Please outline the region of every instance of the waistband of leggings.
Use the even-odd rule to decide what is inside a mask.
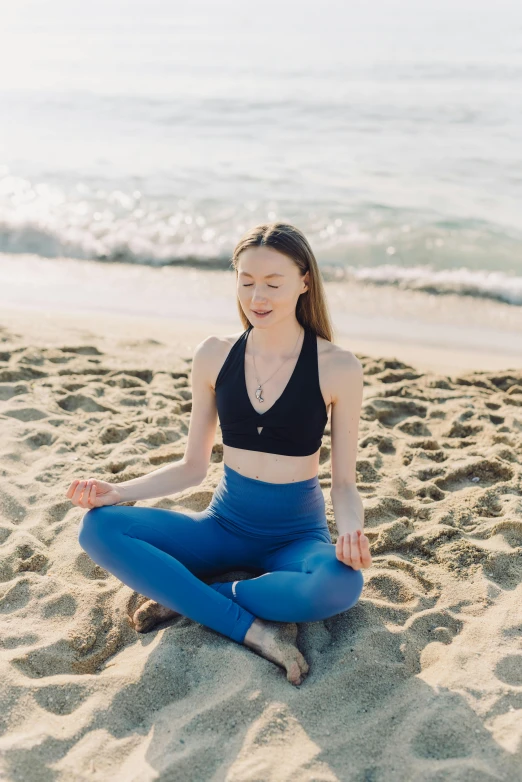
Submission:
[[[262,481],[246,477],[224,465],[224,473],[215,491],[208,510],[218,518],[223,525],[243,535],[270,536],[278,539],[309,533],[327,535],[328,531],[325,510],[325,501],[317,476],[303,481],[279,484]]]

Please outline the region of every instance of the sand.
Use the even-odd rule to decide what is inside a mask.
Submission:
[[[190,368],[193,346],[213,331],[206,322],[159,321],[1,309],[0,316],[0,530],[2,550],[0,594],[1,630],[0,778],[28,782],[86,780],[277,782],[320,781],[401,782],[405,780],[479,782],[522,779],[522,617],[521,554],[522,370],[520,366],[474,371],[464,367],[448,374],[406,362],[404,353],[358,353],[366,373],[357,474],[373,558],[359,603],[349,611],[325,621],[299,625],[298,645],[310,664],[310,674],[299,688],[288,683],[282,669],[221,635],[185,617],[165,622],[147,635],[136,633],[128,617],[145,599],[95,564],[79,546],[76,533],[83,511],[64,496],[72,479],[93,476],[120,483],[183,456],[191,408]],[[169,497],[137,503],[159,508],[203,510],[222,474],[222,445],[218,428],[207,477],[201,485]],[[336,535],[330,499],[330,430],[328,425],[321,450],[319,474],[334,542]],[[457,360],[446,350],[447,367]]]

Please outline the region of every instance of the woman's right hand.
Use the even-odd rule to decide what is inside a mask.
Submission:
[[[77,505],[84,508],[93,508],[108,505],[113,505],[122,502],[122,497],[116,486],[107,482],[93,478],[85,480],[74,480],[71,484],[66,494],[73,504]]]

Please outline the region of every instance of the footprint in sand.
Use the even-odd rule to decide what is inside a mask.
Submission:
[[[471,717],[469,711],[455,693],[444,694],[443,702],[433,707],[434,712],[429,715],[415,726],[411,746],[412,753],[418,757],[432,761],[446,761],[480,755],[482,740],[481,734],[484,729],[479,717],[474,715]],[[443,771],[442,775],[426,775],[432,779],[457,779],[455,775],[448,776]],[[470,776],[465,775],[459,778],[479,781],[487,778],[476,775],[474,771]],[[451,713],[451,719],[447,718]]]
[[[374,445],[381,454],[390,455],[395,454],[396,450],[394,443],[394,439],[390,436],[380,435],[373,435],[373,434],[364,438],[360,441],[359,446],[362,450],[370,446]]]
[[[421,661],[421,654],[426,645],[435,641],[444,644],[449,644],[457,633],[463,628],[463,622],[444,610],[429,609],[413,616],[404,626],[404,633],[405,639],[401,646],[406,668],[412,674],[417,674],[422,670]]]
[[[448,459],[448,455],[441,447],[438,441],[434,439],[424,439],[422,440],[412,440],[407,443],[407,447],[416,451],[417,451],[418,455],[425,459],[440,463],[445,461]]]
[[[414,400],[404,399],[396,400],[388,398],[387,399],[373,398],[363,406],[363,411],[362,418],[368,421],[377,420],[388,427],[392,427],[404,420],[413,416],[420,418],[425,418],[427,413],[427,409],[425,405],[420,404]]]
[[[432,434],[430,430],[426,425],[422,419],[415,416],[398,424],[397,429],[406,434],[411,436],[424,437],[428,437]]]
[[[90,688],[76,685],[68,682],[66,688],[61,684],[52,685],[47,687],[41,687],[35,690],[33,695],[34,699],[40,708],[55,715],[68,715],[73,713],[77,709],[90,697],[91,693]]]
[[[365,506],[365,526],[369,526],[374,527],[382,523],[391,521],[404,516],[410,518],[416,515],[415,507],[393,496],[381,496],[373,500],[369,501]]]
[[[518,687],[522,686],[522,654],[512,654],[505,656],[499,660],[495,668],[495,676],[501,681],[509,685]]]
[[[445,491],[458,491],[473,486],[475,482],[481,487],[490,486],[496,483],[512,480],[514,474],[512,468],[496,460],[481,459],[477,461],[469,462],[448,472],[445,477],[436,479],[435,484],[441,489]],[[478,477],[478,481],[471,480]]]
[[[28,634],[16,635],[6,635],[0,636],[0,647],[7,649],[15,649],[19,647],[31,647],[39,641],[39,637],[35,634]]]

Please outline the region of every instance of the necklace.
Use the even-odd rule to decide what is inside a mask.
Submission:
[[[255,392],[256,397],[259,402],[263,402],[264,400],[262,396],[262,386],[276,374],[283,365],[293,357],[293,354],[301,336],[301,332],[300,330],[297,341],[294,346],[294,350],[292,351],[292,355],[287,359],[283,361],[276,371],[266,380],[261,384],[257,376],[257,372],[255,362],[255,356],[253,352],[252,354],[254,366],[254,371],[256,379],[258,386]]]

